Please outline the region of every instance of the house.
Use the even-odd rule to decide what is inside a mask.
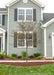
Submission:
[[[42,56],[47,57],[54,57],[54,13],[43,13],[43,11],[45,7],[42,3],[36,0],[13,0],[5,6],[7,7],[5,8],[0,8],[0,52],[2,53],[4,52],[8,54],[6,55],[12,55],[10,54],[16,53],[17,55],[21,55],[22,50],[23,51],[26,51],[26,34],[29,35],[29,38],[27,38],[29,42],[28,45],[29,43],[28,48],[28,55],[33,55],[35,53],[40,53]],[[22,23],[23,20],[24,24],[26,22],[31,24],[30,21],[31,21],[33,25],[33,22],[36,22],[36,24],[39,28],[39,32],[34,35],[33,33],[34,29],[36,32],[36,30],[35,26],[33,31],[29,31],[28,33],[26,32],[22,33],[24,32],[20,30],[20,24],[18,23]]]

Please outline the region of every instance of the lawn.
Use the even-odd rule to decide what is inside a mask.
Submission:
[[[0,75],[54,75],[54,64],[51,64],[47,65],[39,66],[35,67],[37,66],[31,67],[23,67],[19,66],[21,67],[16,66],[6,65],[0,65]]]

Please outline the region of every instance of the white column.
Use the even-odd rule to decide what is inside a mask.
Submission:
[[[44,57],[46,57],[46,27],[44,30]]]
[[[5,33],[3,33],[3,53],[5,50]]]

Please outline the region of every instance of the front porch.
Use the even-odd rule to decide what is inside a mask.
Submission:
[[[6,30],[5,30],[1,28],[0,29],[0,51],[2,54],[5,50],[5,36]]]

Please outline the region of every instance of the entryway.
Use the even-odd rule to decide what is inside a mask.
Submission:
[[[1,28],[0,29],[0,53],[3,53],[5,50],[5,38],[6,30],[5,30]]]
[[[4,37],[0,36],[0,52],[2,52],[3,48],[3,38]]]
[[[54,32],[52,32],[52,57],[54,57]]]

